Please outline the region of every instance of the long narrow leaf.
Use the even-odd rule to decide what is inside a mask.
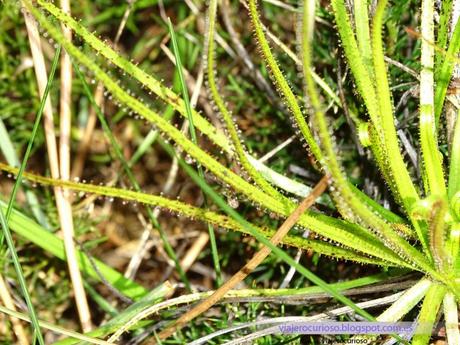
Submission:
[[[373,237],[354,226],[348,226],[339,220],[318,214],[317,217],[325,223],[329,223],[330,228],[328,232],[336,234],[336,238],[339,234],[352,236],[350,244],[357,252],[350,251],[350,248],[341,248],[323,241],[311,240],[306,239],[298,235],[286,237],[283,243],[301,248],[312,249],[318,252],[327,255],[331,255],[340,258],[362,262],[374,263],[382,265],[394,265],[404,267],[410,267],[410,266],[372,238]],[[214,224],[221,227],[243,232],[248,233],[238,223],[227,217],[210,211],[194,207],[175,200],[171,200],[163,197],[115,188],[85,184],[47,178],[27,173],[24,173],[24,177],[31,181],[44,185],[65,187],[72,190],[77,191],[115,198],[121,198],[125,200],[144,203],[148,205],[160,207],[189,217],[193,219],[197,219]],[[14,168],[7,168],[0,162],[0,169],[15,174],[18,170]],[[274,233],[273,229],[260,228],[260,231],[268,236]],[[33,238],[28,233],[26,237],[33,241]],[[357,248],[366,248],[363,252]],[[371,257],[363,256],[364,253]]]
[[[429,289],[423,303],[418,320],[418,326],[416,330],[416,335],[414,336],[412,344],[415,345],[427,345],[431,337],[432,329],[441,305],[443,299],[446,293],[446,289],[442,286],[438,284],[432,284]]]
[[[87,83],[78,66],[74,65],[75,71],[83,85],[84,90],[87,96],[95,110],[97,116],[101,124],[105,134],[109,140],[113,148],[118,159],[121,163],[124,171],[134,189],[139,192],[141,189],[133,173],[129,164],[126,160],[123,154],[120,146],[114,136],[100,108],[94,98],[88,84]],[[190,291],[190,284],[183,269],[182,268],[175,252],[171,245],[165,232],[158,221],[153,211],[150,207],[146,207],[146,211],[150,221],[155,229],[157,230],[163,243],[165,250],[168,255],[173,261],[180,277]]]
[[[181,61],[179,49],[174,29],[170,18],[168,18],[168,26],[171,37],[176,62],[176,66],[178,73],[185,105],[189,127],[190,136],[194,144],[198,146],[198,142],[193,117],[192,108],[189,97],[188,90],[183,73],[183,69]],[[212,256],[216,278],[217,285],[222,284],[222,277],[219,257],[215,233],[213,226],[209,223],[207,224]],[[204,178],[204,174],[202,166],[198,164],[198,172],[200,177]],[[207,207],[207,203],[206,196],[204,196],[204,207]]]
[[[420,76],[420,139],[423,161],[423,171],[427,179],[426,195],[432,194],[442,196],[446,195],[446,189],[442,164],[442,156],[438,149],[437,142],[437,136],[435,116],[434,83],[434,77],[433,73],[434,67],[434,46],[430,43],[434,41],[434,2],[430,0],[422,0],[422,12],[421,25],[422,35],[421,58],[422,68]],[[438,85],[437,90],[443,87]]]
[[[168,138],[174,141],[218,178],[232,187],[235,191],[245,195],[254,202],[276,213],[287,216],[294,210],[295,204],[289,200],[284,204],[264,193],[250,183],[227,168],[183,136],[181,132],[148,107],[126,92],[114,81],[77,48],[63,38],[61,33],[53,26],[29,3],[30,10],[43,26],[56,41],[61,42],[68,52],[87,68],[91,68],[97,78],[102,81],[108,90],[122,103],[155,124]],[[341,229],[343,224],[332,218],[327,218],[338,226],[333,229],[323,216],[307,212],[299,219],[299,224],[319,234],[330,238],[351,248],[359,247],[374,256],[382,257],[394,262],[395,254],[376,239],[372,234],[364,235],[362,229],[358,226],[352,226],[356,229],[352,233],[346,229]],[[356,237],[356,231],[371,240],[372,244],[363,238]],[[364,240],[366,244],[362,245]]]
[[[226,201],[215,192],[212,187],[209,186],[205,180],[199,177],[192,167],[191,167],[181,159],[179,159],[179,164],[198,186],[226,213],[232,218],[246,228],[249,233],[253,236],[261,243],[271,249],[274,255],[281,259],[294,268],[307,279],[319,287],[325,292],[329,294],[337,300],[353,309],[354,311],[368,320],[375,320],[375,318],[366,311],[360,308],[348,298],[343,295],[336,289],[299,263],[293,259],[284,251],[271,243],[269,239],[263,235],[226,203]],[[175,152],[170,148],[165,145],[163,147],[167,150],[170,155],[175,155]]]
[[[40,123],[48,96],[54,77],[55,72],[57,68],[61,48],[58,46],[55,53],[50,73],[40,105],[34,124],[31,136],[22,162],[14,184],[6,210],[0,209],[0,221],[3,232],[3,237],[0,238],[0,245],[5,238],[14,265],[21,290],[27,305],[34,330],[34,333],[40,345],[44,345],[44,340],[40,328],[37,315],[29,294],[22,268],[16,250],[9,226],[9,221],[18,190],[21,185],[23,173],[27,164]]]
[[[9,224],[11,229],[17,234],[35,244],[51,254],[62,260],[66,259],[63,241],[55,235],[46,230],[38,224],[18,211],[13,210],[11,216]],[[99,270],[106,280],[126,296],[137,300],[148,292],[145,288],[129,279],[123,277],[123,275],[96,259],[93,259]],[[83,252],[77,250],[76,258],[80,269],[83,273],[91,277],[99,280],[99,276],[93,268],[89,259]],[[3,213],[6,209],[6,204],[0,201],[0,208]]]

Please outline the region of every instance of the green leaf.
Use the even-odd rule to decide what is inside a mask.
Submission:
[[[441,53],[438,53],[438,57],[437,62],[442,60],[442,64],[436,66],[436,87],[434,100],[436,128],[439,128],[439,122],[448,88],[455,65],[458,63],[457,56],[460,49],[460,21],[457,22],[451,36],[448,48],[446,53],[443,53],[444,46],[441,46]],[[449,23],[450,22],[449,18],[442,18],[448,14],[443,12],[441,18]],[[425,37],[422,37],[422,43],[431,45],[431,42],[426,41]],[[448,5],[449,1],[443,1],[443,7]],[[444,35],[446,33],[440,32]]]
[[[431,337],[433,326],[440,308],[443,299],[446,293],[446,290],[444,286],[434,283],[433,283],[429,289],[423,303],[419,318],[417,323],[418,325],[412,344],[415,345],[427,345]]]
[[[288,216],[295,208],[295,204],[289,200],[282,203],[260,190],[244,179],[225,167],[189,140],[177,129],[145,105],[127,93],[89,58],[64,38],[57,28],[52,25],[35,9],[29,4],[31,11],[40,23],[56,41],[62,43],[68,53],[94,73],[95,77],[103,82],[107,90],[120,102],[156,125],[168,138],[173,140],[198,162],[208,169],[220,180],[232,187],[234,191],[247,196],[249,200],[265,208],[282,216]],[[313,212],[307,212],[299,218],[299,225],[306,227],[320,235],[325,236],[346,246],[393,263],[407,265],[404,259],[400,258],[372,235],[356,235],[356,230],[349,232],[350,228],[359,228],[359,226],[352,226],[339,222],[340,226],[336,226],[338,221],[331,217],[327,218],[319,216]],[[141,202],[145,202],[145,196],[137,195]],[[331,226],[328,222],[332,222],[335,226]],[[119,192],[112,191],[117,196]],[[123,199],[130,193],[124,194]],[[373,242],[368,239],[374,237]],[[59,14],[62,18],[66,15]]]
[[[23,160],[20,167],[5,211],[0,207],[0,222],[2,229],[0,240],[0,248],[5,238],[7,246],[12,259],[22,293],[27,305],[28,310],[33,327],[35,336],[39,344],[44,345],[44,340],[40,328],[37,315],[29,294],[24,275],[10,230],[9,224],[17,193],[21,185],[24,170],[26,166],[38,131],[45,106],[51,87],[57,67],[61,50],[59,45],[55,53],[49,77],[46,84],[34,124],[31,136],[29,140]]]
[[[449,168],[448,191],[448,195],[449,201],[452,201],[456,193],[460,192],[460,120],[459,122],[460,115],[457,115],[457,119],[453,135],[452,144],[450,150],[450,163]],[[457,216],[460,216],[460,212],[459,211]]]
[[[61,260],[65,260],[65,251],[63,241],[53,234],[46,230],[29,218],[14,209],[11,214],[10,222],[10,226],[13,231],[24,238],[30,241]],[[96,259],[94,260],[99,270],[108,282],[125,295],[133,299],[139,299],[147,293],[147,290],[140,285],[124,277],[120,273]],[[76,257],[80,270],[84,273],[96,279],[100,278],[93,268],[87,256],[77,249]],[[6,210],[6,204],[0,200],[0,206],[2,210]]]
[[[427,186],[426,195],[434,194],[432,195],[444,196],[446,193],[446,188],[442,164],[442,156],[438,149],[437,142],[437,131],[434,111],[434,77],[433,73],[434,67],[434,48],[432,44],[434,40],[434,2],[430,0],[422,0],[421,32],[423,39],[421,43],[421,60],[422,68],[420,76],[420,140],[422,152],[424,174],[427,179]],[[441,88],[438,84],[437,89]]]
[[[186,112],[189,125],[189,130],[192,141],[195,145],[199,146],[195,129],[193,118],[192,108],[189,97],[188,90],[183,73],[183,69],[181,61],[179,49],[174,29],[170,18],[168,18],[168,26],[171,39],[176,62],[176,66],[179,76],[183,97],[185,104]],[[215,273],[216,273],[216,284],[219,286],[222,282],[222,276],[216,238],[214,228],[210,223],[207,224],[212,255]],[[198,172],[200,177],[204,178],[204,173],[201,165],[198,165]],[[204,207],[207,207],[206,195],[204,198]]]
[[[294,118],[299,130],[314,156],[317,160],[321,160],[322,154],[307,124],[303,113],[297,101],[297,99],[282,72],[271,51],[270,46],[266,38],[258,13],[256,0],[249,0],[249,12],[251,17],[251,21],[255,30],[255,35],[265,62],[269,70],[270,70],[275,83],[286,104]]]
[[[388,249],[380,243],[371,235],[361,229],[357,225],[349,224],[340,220],[323,215],[317,214],[312,220],[316,218],[319,224],[323,224],[324,228],[321,232],[326,232],[330,234],[335,234],[334,240],[350,237],[350,245],[355,251],[345,248],[339,248],[335,245],[319,241],[306,239],[298,235],[287,235],[282,243],[302,248],[311,249],[320,253],[350,260],[355,260],[359,262],[372,263],[383,265],[409,266]],[[121,198],[125,200],[143,203],[148,205],[160,207],[189,217],[211,223],[221,227],[247,233],[244,228],[232,219],[205,209],[201,209],[175,200],[171,200],[163,197],[110,187],[100,186],[53,179],[27,173],[24,173],[24,178],[30,181],[44,185],[65,187],[72,190],[87,193],[92,193],[108,197]],[[12,173],[17,173],[17,169],[6,166],[0,162],[0,169]],[[274,234],[274,229],[259,228],[262,233],[269,235]],[[372,257],[366,257],[363,253],[370,255]],[[378,261],[375,257],[383,259]]]

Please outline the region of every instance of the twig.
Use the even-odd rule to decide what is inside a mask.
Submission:
[[[217,276],[214,269],[205,265],[200,262],[196,262],[188,269],[192,272],[196,273],[208,278],[215,280]],[[226,273],[222,272],[222,277],[225,281],[228,277]],[[194,286],[198,289],[199,289],[199,286]],[[208,289],[203,289],[206,290]]]
[[[167,16],[163,0],[159,0],[158,3],[158,7],[160,12],[160,16],[165,23],[167,23],[168,19],[168,16]]]
[[[299,301],[303,304],[308,301],[317,300],[320,298],[330,298],[330,295],[323,293],[316,293],[306,292],[298,295],[298,289],[294,294],[293,289],[280,290],[280,289],[273,290],[273,289],[259,291],[252,289],[245,289],[241,290],[234,290],[228,291],[224,297],[218,303],[260,302],[264,302],[268,301],[272,303],[295,304]],[[121,327],[110,337],[108,341],[116,341],[121,335],[140,321],[162,310],[183,304],[189,304],[211,296],[216,291],[207,291],[205,292],[188,294],[157,303],[142,310]],[[387,291],[392,291],[399,288],[405,288],[414,286],[414,280],[404,281],[400,281],[401,277],[391,279],[392,283],[379,284],[354,288],[343,291],[343,295],[358,295],[364,293],[373,293]]]
[[[416,170],[418,175],[419,175],[418,157],[417,152],[411,143],[409,139],[405,133],[402,129],[397,129],[397,133],[402,143],[402,144],[406,151],[412,163]]]
[[[148,251],[152,246],[150,241],[152,233],[152,229],[151,224],[148,224],[142,214],[138,212],[138,218],[144,228],[144,230],[140,237],[139,242],[132,256],[124,273],[125,278],[134,279],[143,259]],[[154,210],[154,216],[158,218],[159,210]]]
[[[386,56],[384,56],[384,60],[388,63],[397,67],[403,71],[409,74],[415,78],[417,81],[420,78],[419,73],[401,63]]]
[[[293,277],[296,271],[296,269],[292,266],[291,266],[288,271],[279,287],[281,289],[287,288]],[[303,250],[299,248],[294,259],[297,263],[299,262],[301,257],[303,253]],[[303,237],[307,238],[309,234],[309,232],[308,230],[304,232]]]
[[[184,1],[190,9],[191,11],[196,17],[198,25],[198,29],[203,33],[201,29],[205,27],[205,22],[203,18],[199,16],[200,12],[200,9],[190,0],[184,0]],[[216,33],[216,40],[219,45],[225,50],[227,54],[233,58],[236,58],[236,54],[233,50],[222,37],[220,34]]]
[[[130,298],[124,295],[115,287],[109,282],[107,280],[99,269],[91,254],[84,246],[81,242],[76,239],[73,240],[79,245],[80,249],[87,257],[92,267],[103,284],[109,290],[118,298],[124,302],[128,304],[132,304],[133,300]]]
[[[227,297],[223,300],[227,303],[261,303],[266,302],[274,304],[303,305],[308,302],[309,304],[324,303],[324,301],[330,299],[330,295],[323,293],[315,293],[313,294],[300,294],[273,296],[263,296],[241,297]],[[349,289],[342,292],[344,296],[356,296],[368,294],[374,294],[379,293],[412,287],[416,281],[412,279],[405,281],[380,284]]]
[[[296,137],[297,136],[293,135],[292,136],[285,140],[285,141],[278,145],[259,159],[258,160],[259,162],[264,163],[268,160],[275,155],[284,148],[286,147],[296,139]]]
[[[61,59],[61,71],[60,78],[61,76],[60,103],[60,126],[59,141],[60,175],[62,180],[68,180],[70,171],[70,142],[71,120],[71,103],[72,81],[72,66],[71,59],[65,50],[62,50]],[[61,0],[62,11],[70,15],[70,5],[69,0]],[[64,25],[62,25],[62,30],[66,39],[70,41],[72,40],[72,33],[70,29]],[[63,193],[67,199],[68,193],[64,189]]]
[[[271,249],[264,246],[249,260],[247,264],[234,275],[223,285],[218,289],[208,298],[200,303],[195,307],[181,317],[173,324],[158,334],[159,339],[165,339],[174,333],[196,317],[206,311],[216,303],[231,289],[246,277],[271,253]],[[298,219],[315,201],[325,190],[328,184],[328,177],[324,176],[311,192],[299,205],[295,210],[283,223],[270,240],[276,246],[292,227]],[[148,342],[145,344],[154,344],[155,341]]]
[[[206,232],[202,232],[193,243],[193,244],[190,248],[186,253],[181,261],[181,265],[183,268],[185,272],[187,272],[189,268],[190,268],[197,258],[201,253],[204,247],[205,247],[209,240],[209,236]]]
[[[419,94],[419,90],[418,85],[413,87],[412,87],[405,91],[402,95],[395,108],[395,113],[399,113],[398,112],[403,105],[407,104],[408,99],[411,97],[413,97]]]
[[[128,5],[124,13],[121,21],[119,24],[116,35],[114,41],[116,45],[118,43],[120,39],[127,22],[129,16],[133,8],[133,6],[136,0],[128,0],[126,1]]]
[[[283,2],[278,0],[262,0],[265,2],[269,3],[273,5],[287,10],[293,12],[299,12],[299,10],[298,9]]]
[[[80,141],[73,164],[71,175],[72,178],[79,178],[82,174],[84,167],[85,159],[89,149],[91,142],[94,130],[97,120],[96,112],[93,106],[91,108],[83,135]],[[104,87],[100,82],[97,86],[94,97],[95,101],[103,111],[104,104],[103,99]]]

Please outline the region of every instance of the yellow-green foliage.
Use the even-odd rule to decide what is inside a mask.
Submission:
[[[451,12],[445,4],[436,39],[433,1],[422,0],[421,21],[422,26],[419,124],[422,174],[426,183],[423,191],[419,190],[404,161],[396,131],[392,97],[384,54],[383,27],[387,5],[387,0],[379,0],[370,24],[367,1],[355,1],[355,14],[352,19],[344,0],[331,0],[336,26],[349,68],[356,85],[356,89],[367,111],[368,118],[355,118],[358,127],[396,201],[405,213],[404,220],[377,204],[349,183],[340,162],[317,83],[312,73],[315,57],[312,47],[315,12],[315,1],[304,0],[301,18],[300,47],[306,105],[301,105],[277,61],[268,42],[256,0],[248,0],[248,10],[262,59],[303,140],[307,143],[309,152],[316,158],[319,169],[330,177],[332,186],[331,193],[342,218],[335,218],[310,210],[299,218],[298,224],[331,241],[308,240],[293,236],[287,236],[283,243],[303,248],[310,248],[325,255],[372,264],[406,267],[422,272],[443,289],[429,288],[422,309],[422,316],[428,321],[433,321],[430,312],[439,307],[446,292],[460,299],[458,259],[460,213],[459,209],[460,177],[460,124],[455,127],[450,158],[443,157],[439,150],[439,125],[449,79],[460,44],[460,25],[456,25],[450,43],[447,38],[447,17]],[[216,62],[214,49],[218,0],[210,1],[206,45],[207,76],[210,95],[224,121],[229,137],[220,132],[197,112],[192,110],[193,121],[199,131],[217,145],[237,159],[254,184],[238,175],[202,149],[140,100],[125,90],[99,66],[72,43],[64,39],[60,28],[48,15],[70,28],[92,49],[134,79],[187,118],[184,101],[159,81],[124,58],[76,21],[45,0],[38,0],[35,6],[26,0],[27,7],[43,29],[71,55],[77,64],[91,71],[118,102],[151,123],[160,130],[165,139],[171,140],[236,194],[281,217],[288,216],[295,208],[295,202],[284,196],[251,165],[247,150],[241,140],[235,123],[222,95],[217,88]],[[243,226],[229,217],[161,197],[114,188],[54,180],[33,175],[25,175],[32,181],[49,185],[64,186],[74,190],[141,202],[164,208],[232,230],[245,231]],[[448,58],[441,59],[433,46],[433,42],[440,42]],[[272,234],[273,230],[258,228],[258,232],[266,237]],[[417,337],[417,343],[427,343],[425,338]],[[1,165],[1,169],[14,172],[11,168]],[[432,71],[439,71],[441,77],[434,75]]]

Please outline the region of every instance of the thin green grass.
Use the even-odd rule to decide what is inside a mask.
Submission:
[[[3,231],[3,235],[0,239],[0,245],[2,245],[5,238],[8,250],[12,258],[14,266],[22,293],[27,305],[34,331],[34,335],[40,345],[45,345],[44,340],[40,328],[37,315],[29,293],[22,268],[10,230],[9,225],[10,216],[13,210],[13,206],[16,199],[16,195],[21,185],[23,173],[27,164],[38,129],[40,125],[46,101],[50,91],[59,59],[61,49],[59,45],[55,53],[51,69],[44,93],[35,120],[31,136],[18,173],[16,179],[5,213],[1,207],[0,210],[0,221]]]
[[[198,146],[198,141],[195,128],[189,96],[188,90],[183,73],[183,70],[178,43],[176,37],[175,30],[169,17],[168,19],[168,28],[173,46],[173,50],[176,62],[176,67],[178,72],[182,93],[182,97],[184,100],[187,117],[188,121],[190,137],[191,137],[193,143]],[[216,237],[214,229],[210,223],[207,224],[212,255],[215,273],[216,273],[216,285],[219,286],[222,284],[222,274],[221,272],[219,255],[216,241]],[[204,174],[202,166],[198,164],[197,168],[199,176],[204,180]],[[207,200],[205,195],[203,205],[206,209],[208,206]]]
[[[51,179],[19,171],[0,163],[1,170],[29,178],[31,182],[146,204],[147,213],[155,205],[207,223],[210,235],[211,257],[217,285],[221,283],[221,264],[228,260],[228,254],[218,247],[213,226],[234,230],[251,235],[258,243],[269,247],[274,254],[266,264],[271,267],[257,274],[259,278],[273,274],[272,266],[282,262],[299,273],[297,280],[301,285],[309,281],[366,319],[395,322],[409,314],[423,298],[420,319],[429,324],[433,322],[442,306],[448,323],[455,319],[460,295],[460,178],[457,149],[460,145],[460,126],[457,122],[452,131],[452,143],[445,139],[443,110],[451,106],[448,92],[460,45],[460,24],[451,27],[452,1],[443,2],[439,21],[433,20],[436,9],[433,1],[421,0],[421,32],[411,47],[413,55],[402,54],[408,41],[403,26],[413,26],[415,20],[397,14],[409,9],[411,14],[418,10],[411,5],[391,4],[385,0],[379,1],[371,15],[368,1],[354,1],[354,13],[345,0],[331,0],[332,13],[327,11],[312,0],[304,0],[298,11],[299,58],[277,36],[281,29],[263,22],[276,18],[272,5],[262,6],[263,1],[249,0],[247,9],[254,32],[253,42],[259,46],[263,73],[270,75],[285,107],[276,113],[291,117],[294,130],[303,143],[298,149],[284,152],[288,162],[309,157],[313,166],[307,173],[330,176],[331,184],[329,194],[317,208],[301,215],[294,233],[287,235],[283,242],[302,248],[311,248],[318,254],[389,267],[400,267],[423,274],[413,289],[409,289],[379,317],[366,312],[336,289],[268,240],[277,222],[269,217],[284,218],[293,213],[298,201],[276,189],[286,181],[289,192],[297,188],[290,179],[280,180],[275,173],[246,152],[267,128],[257,128],[244,145],[231,111],[243,116],[257,114],[260,99],[252,104],[244,99],[253,75],[228,76],[229,87],[218,87],[217,76],[232,73],[234,65],[219,64],[216,55],[221,53],[217,39],[232,54],[224,42],[229,33],[219,29],[219,1],[210,1],[204,46],[208,90],[214,110],[226,131],[221,131],[191,107],[181,58],[199,54],[199,47],[186,52],[192,46],[176,36],[171,20],[167,22],[176,64],[174,85],[182,98],[158,79],[121,55],[76,20],[68,16],[51,3],[41,0],[33,4],[27,0],[25,4],[47,34],[72,56],[87,98],[93,103],[91,91],[79,69],[84,67],[102,83],[120,109],[114,121],[124,119],[129,111],[144,119],[147,126],[154,126],[128,163],[101,110],[97,108],[97,114],[112,147],[135,191]],[[201,189],[206,198],[202,209],[183,202],[141,192],[132,168],[158,137],[163,148]],[[127,330],[147,326],[143,319],[159,305],[147,306],[150,302],[132,311],[130,322],[97,334],[118,336]],[[338,35],[350,75],[339,83],[333,79],[337,64],[328,47],[337,44],[334,32]],[[376,176],[382,176],[386,184],[378,183],[374,201],[353,183],[374,180],[371,176],[355,176],[365,173],[370,166],[377,168]],[[356,127],[365,146],[357,159],[356,151],[347,149],[347,143],[359,141],[349,137],[347,123]],[[196,29],[191,26],[198,13],[187,16],[186,5],[177,7],[182,32]],[[84,53],[76,43],[65,41],[59,25],[68,25],[85,45]],[[187,288],[191,288],[164,233],[159,229],[169,255]],[[176,110],[189,124],[189,138],[169,121]],[[197,337],[201,330],[210,333],[214,326],[192,327],[189,332],[179,333],[176,342],[185,341],[184,336]],[[420,88],[418,101],[405,101],[407,86]],[[229,206],[221,194],[230,195],[245,205],[237,210]],[[398,82],[401,72],[389,65],[386,53],[404,70],[413,69]],[[407,165],[406,153],[422,152],[418,163]],[[203,145],[198,144],[198,131],[222,153]],[[256,122],[265,117],[244,118],[249,128],[265,126]],[[416,345],[426,345],[431,338],[427,334],[414,337]],[[294,59],[301,69],[297,79],[286,55]],[[143,89],[159,99],[148,102],[138,95]],[[300,232],[307,228],[316,239],[301,239]],[[38,240],[48,252],[58,253],[56,242],[50,247]],[[449,342],[455,342],[459,328],[448,334]],[[184,152],[194,163],[186,163],[177,152]],[[358,163],[369,154],[374,158],[372,162]],[[161,317],[175,318],[175,308]],[[113,70],[130,77],[122,78],[114,77]],[[326,30],[314,30],[314,25],[326,25]],[[206,182],[210,175],[217,181],[216,185]],[[161,19],[157,19],[163,33],[167,32]],[[394,102],[400,95],[402,100],[395,110]],[[196,40],[194,35],[187,31],[187,40]],[[286,170],[286,163],[275,164],[278,168]],[[134,88],[135,92],[125,89],[125,82]],[[407,116],[417,116],[419,121],[410,121]],[[153,110],[166,105],[166,112]],[[283,48],[280,54],[273,43]],[[334,97],[337,88],[341,98]],[[388,209],[383,207],[381,194]]]
[[[129,162],[127,162],[123,154],[120,146],[116,140],[101,110],[95,101],[91,91],[84,77],[76,64],[74,64],[74,68],[82,84],[87,97],[94,108],[105,134],[109,140],[117,158],[121,163],[124,171],[134,189],[138,192],[140,192],[141,188],[134,175],[130,166]],[[146,208],[147,214],[153,226],[158,232],[161,238],[166,251],[169,256],[174,262],[176,268],[182,280],[189,290],[191,290],[190,284],[181,266],[174,250],[170,244],[166,234],[162,228],[154,214],[153,210],[147,206]]]

